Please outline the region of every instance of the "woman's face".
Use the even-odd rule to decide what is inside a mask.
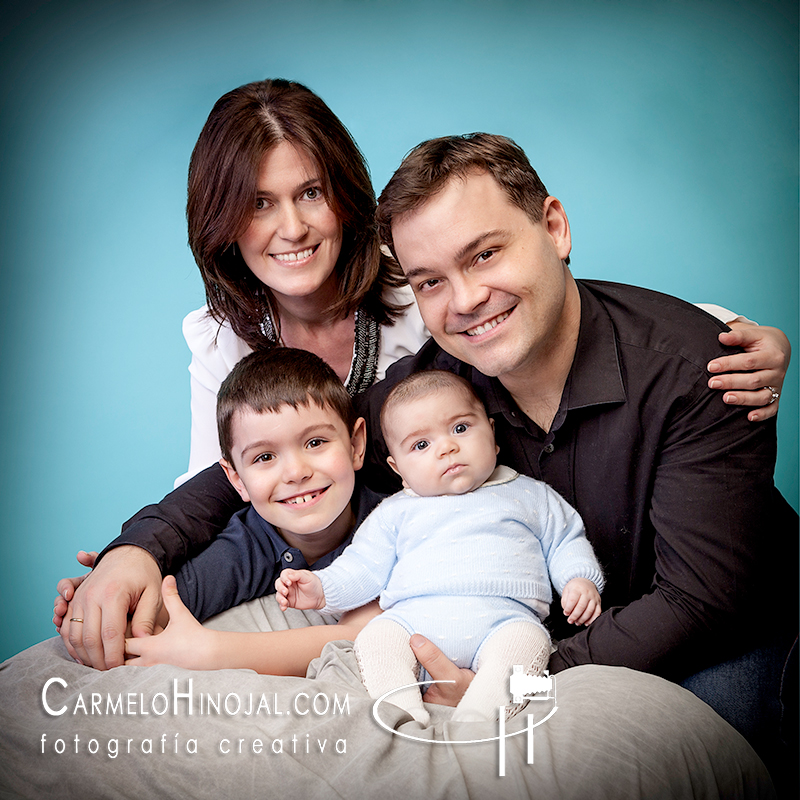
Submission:
[[[323,194],[321,176],[312,158],[304,150],[282,140],[264,156],[259,170],[253,219],[244,234],[238,239],[237,244],[248,267],[257,278],[268,287],[279,305],[297,307],[297,300],[332,302],[336,287],[334,269],[341,249],[342,227]]]

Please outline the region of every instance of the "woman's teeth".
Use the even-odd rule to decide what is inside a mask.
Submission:
[[[272,257],[279,261],[292,262],[308,258],[314,253],[314,248],[312,247],[296,253],[286,253],[276,254]]]

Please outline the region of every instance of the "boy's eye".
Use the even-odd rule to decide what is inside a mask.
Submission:
[[[453,431],[457,434],[461,434],[467,431],[469,427],[467,423],[458,423],[454,426]]]
[[[307,443],[307,447],[312,448],[318,448],[327,441],[322,438],[313,438]]]
[[[254,458],[254,463],[259,463],[257,462],[266,463],[271,461],[274,459],[274,455],[270,453],[263,453]]]
[[[421,440],[412,445],[412,450],[421,451],[427,448],[430,444],[425,440]]]

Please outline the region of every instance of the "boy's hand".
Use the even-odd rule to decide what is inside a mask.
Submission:
[[[205,628],[195,619],[180,599],[174,576],[166,576],[162,584],[162,592],[163,602],[169,616],[169,622],[163,632],[157,635],[125,639],[126,666],[148,666],[164,663],[188,669],[216,669],[220,667],[215,658],[215,632]]]
[[[301,609],[322,609],[326,604],[321,582],[310,570],[302,570],[284,569],[275,584],[277,598],[280,608],[284,611],[290,607]]]
[[[601,613],[601,604],[599,592],[593,582],[584,578],[574,578],[566,584],[561,600],[562,607],[569,623],[579,625],[588,625],[596,619]]]

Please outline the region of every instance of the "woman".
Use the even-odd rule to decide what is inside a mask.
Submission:
[[[381,256],[374,221],[375,199],[364,160],[346,129],[318,97],[301,85],[278,79],[249,84],[224,95],[215,105],[197,143],[190,162],[188,204],[189,240],[205,283],[208,307],[188,315],[183,328],[192,353],[192,443],[189,471],[178,483],[219,459],[214,406],[219,385],[236,362],[253,348],[283,345],[308,349],[328,361],[353,394],[367,388],[395,359],[417,350],[427,336],[411,295]],[[155,506],[146,507],[123,527],[124,532],[75,596],[80,579],[61,580],[53,618],[72,656],[101,669],[123,663],[123,639],[129,612],[134,636],[150,633],[161,599],[161,571],[171,572],[218,532],[242,503],[217,465],[199,474]],[[276,634],[276,663],[264,669],[304,674],[308,662],[331,638],[353,638],[355,630],[326,626]],[[737,386],[724,376],[723,388],[750,389],[768,384],[779,387],[786,368],[772,369],[782,349],[773,344],[755,368],[768,371],[743,376]],[[764,406],[771,395],[762,390],[736,400]],[[210,497],[219,511],[217,518],[205,512]],[[93,554],[78,554],[82,564],[92,566]],[[755,369],[732,361],[723,369]]]
[[[214,107],[196,145],[190,162],[187,211],[189,242],[204,281],[208,306],[187,316],[183,331],[192,353],[192,431],[189,470],[178,483],[219,460],[215,408],[217,390],[233,365],[251,350],[280,344],[313,351],[333,367],[351,394],[358,394],[383,376],[388,365],[419,348],[428,336],[408,288],[385,261],[373,222],[376,203],[366,162],[346,129],[320,98],[299,84],[277,79],[248,84],[225,94]]]

